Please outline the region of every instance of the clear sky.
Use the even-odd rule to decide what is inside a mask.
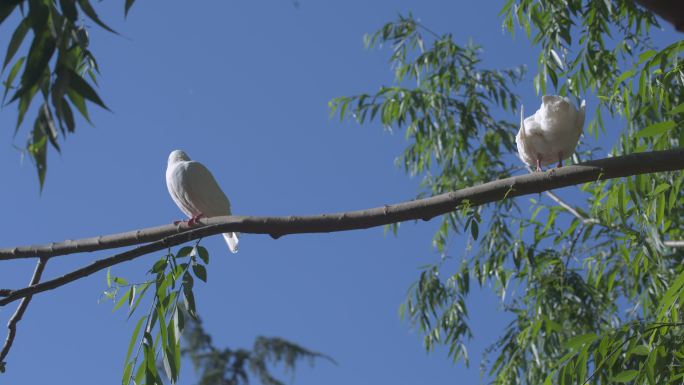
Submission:
[[[330,119],[327,103],[333,97],[373,91],[391,82],[388,46],[379,51],[364,50],[361,37],[409,10],[434,32],[452,32],[459,44],[472,39],[484,47],[485,66],[498,69],[526,63],[533,71],[537,55],[522,34],[514,39],[503,33],[496,2],[400,1],[396,0],[300,1],[299,9],[287,0],[239,1],[157,2],[139,0],[124,21],[122,1],[95,2],[102,17],[124,37],[103,32],[89,21],[93,50],[101,66],[100,94],[113,112],[90,107],[94,128],[80,121],[75,135],[67,137],[62,156],[50,151],[46,187],[40,196],[34,166],[11,146],[23,147],[29,131],[25,125],[14,138],[15,104],[0,110],[0,170],[3,219],[0,225],[0,247],[60,241],[165,224],[183,217],[166,192],[164,177],[168,153],[181,148],[211,169],[239,215],[315,214],[367,208],[413,199],[419,190],[419,179],[406,176],[393,162],[406,144],[403,132],[387,133],[377,124],[362,125]],[[480,352],[499,335],[508,318],[489,289],[474,292],[469,299],[475,338],[470,344],[471,368],[452,363],[442,348],[426,354],[420,333],[398,317],[398,307],[423,266],[439,258],[430,241],[439,221],[402,224],[399,236],[383,235],[383,228],[328,234],[287,236],[277,240],[262,235],[242,235],[239,254],[232,256],[219,236],[202,242],[210,250],[209,283],[195,286],[199,311],[217,346],[250,347],[256,335],[279,336],[332,356],[340,365],[321,361],[314,368],[302,365],[291,380],[296,384],[479,384]],[[1,382],[9,384],[118,384],[133,323],[122,313],[111,314],[112,303],[97,303],[106,285],[104,271],[34,298],[21,324]],[[23,287],[29,280],[34,261],[2,262],[0,287]],[[62,256],[49,262],[44,278],[54,277],[114,252]],[[112,273],[140,282],[159,253],[113,268]],[[517,89],[526,105],[539,106],[530,79]],[[181,384],[191,383],[195,377],[189,361],[182,368]],[[4,50],[11,31],[9,24],[0,27],[0,49]],[[463,251],[464,240],[457,238],[451,251],[457,256]],[[15,306],[0,309],[0,322],[5,323]],[[518,116],[502,117],[518,122]]]

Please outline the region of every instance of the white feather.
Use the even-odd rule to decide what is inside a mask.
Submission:
[[[166,182],[168,190],[173,200],[183,213],[190,218],[200,215],[208,217],[231,215],[231,209],[229,200],[223,192],[210,172],[205,166],[198,162],[191,160],[183,151],[175,150],[169,156],[166,173]],[[231,252],[236,253],[238,249],[238,233],[225,233],[223,235]]]
[[[521,160],[530,166],[547,165],[555,163],[559,163],[573,154],[582,132],[585,118],[586,103],[583,99],[579,110],[565,97],[545,94],[542,98],[542,104],[535,114],[525,118],[521,107],[521,126],[516,138],[516,142]]]

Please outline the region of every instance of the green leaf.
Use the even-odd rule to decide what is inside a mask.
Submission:
[[[138,285],[142,287],[142,291],[139,293],[135,302],[132,306],[129,307],[128,318],[130,318],[132,314],[133,314],[139,305],[146,292],[149,288],[152,285],[149,283],[144,283],[140,285]]]
[[[71,22],[76,22],[78,18],[78,12],[74,0],[60,0],[60,6],[63,13]]]
[[[632,70],[628,70],[624,72],[616,79],[615,83],[615,87],[619,86],[620,83],[624,81],[624,80],[633,76],[634,76],[634,71]]]
[[[4,21],[23,0],[2,0],[4,1],[0,1],[0,24],[4,22]]]
[[[635,370],[625,370],[612,378],[612,381],[620,383],[625,383],[629,382],[635,378],[636,378],[639,373],[639,371]]]
[[[47,136],[49,141],[54,148],[59,152],[60,148],[57,141],[58,135],[56,127],[48,106],[47,102],[41,106],[37,118],[36,123],[39,127]]]
[[[145,369],[144,371],[145,373],[146,385],[162,385],[162,383],[158,378],[158,374],[156,366],[156,357],[152,336],[146,332],[144,338],[144,364],[142,365]]]
[[[91,5],[88,0],[78,0],[79,5],[83,12],[92,20],[101,27],[110,32],[118,35],[118,33],[102,22]]]
[[[196,248],[198,256],[204,263],[204,264],[208,264],[209,262],[209,254],[207,250],[203,247],[198,245]]]
[[[12,59],[16,53],[28,31],[30,28],[30,19],[26,16],[15,30],[8,45],[8,46],[4,62],[2,68],[2,72]]]
[[[123,373],[122,378],[122,385],[129,385],[131,381],[131,375],[134,368],[133,369],[134,362],[130,361],[132,362],[126,362]]]
[[[168,264],[168,260],[164,257],[153,264],[152,271],[154,273],[158,273],[163,272],[166,268]]]
[[[69,87],[76,92],[85,98],[107,110],[110,109],[105,105],[96,92],[82,77],[72,70],[68,70],[69,75]]]
[[[637,345],[629,351],[628,355],[633,354],[641,356],[647,356],[649,355],[651,351],[648,346],[644,345]]]
[[[38,90],[38,86],[37,85],[33,87],[27,92],[24,92],[20,97],[19,103],[18,110],[17,124],[15,128],[15,135],[18,130],[20,126],[23,121],[25,114],[30,106],[33,98]],[[19,92],[16,93],[19,94]]]
[[[133,5],[135,1],[136,0],[126,0],[125,5],[125,16],[127,16],[130,9]]]
[[[118,309],[125,303],[129,302],[131,294],[132,294],[132,286],[131,289],[127,290],[116,303],[112,310],[112,312],[114,312]]]
[[[156,307],[159,330],[161,336],[162,342],[162,350],[166,350],[168,346],[168,335],[167,324],[165,320],[165,316],[163,307],[159,305],[161,304],[157,300],[157,305]]]
[[[666,183],[660,183],[651,193],[650,191],[649,195],[654,196],[659,194],[671,188],[670,184]]]
[[[60,103],[60,116],[63,120],[67,127],[68,132],[74,133],[75,129],[75,123],[72,110],[68,103],[65,99],[62,99],[62,103]]]
[[[176,334],[177,329],[175,325],[175,316],[172,316],[166,329],[168,334],[167,341],[168,345],[164,351],[164,364],[169,380],[170,378],[173,384],[177,382],[180,367],[178,364],[180,361],[180,336]]]
[[[203,265],[199,264],[193,264],[192,267],[194,273],[196,277],[205,282],[207,282],[207,274],[206,269]]]
[[[657,319],[661,320],[667,311],[669,310],[678,294],[684,285],[684,271],[680,273],[662,297],[659,306],[659,311]]]
[[[648,50],[639,55],[639,64],[640,64],[656,55],[659,52],[655,50]]]
[[[185,246],[178,250],[178,251],[176,255],[176,258],[182,258],[187,256],[190,255],[193,250],[193,247],[187,246]]]
[[[92,124],[90,120],[84,98],[79,94],[72,89],[70,87],[67,91],[67,95],[69,99],[81,114],[88,122]]]
[[[470,225],[471,235],[475,241],[476,240],[478,239],[479,231],[478,222],[475,220],[473,220]]]
[[[194,295],[191,288],[188,288],[185,284],[183,287],[183,299],[188,313],[193,319],[197,320],[197,315],[195,303]]]
[[[137,338],[140,330],[144,322],[149,318],[145,315],[140,318],[136,324],[135,328],[134,328],[132,336],[129,342],[129,344],[125,359],[125,362],[128,362],[133,350],[134,346],[137,344],[138,340]],[[129,382],[125,381],[128,377],[124,375],[123,382],[127,383]]]
[[[4,84],[5,89],[2,100],[3,104],[16,76],[21,68],[26,58],[21,56],[15,63],[12,67]]]
[[[56,42],[46,27],[36,36],[35,36],[31,45],[22,76],[21,84],[21,88],[13,98],[14,101],[19,98],[24,93],[37,84],[45,72],[56,48]]]
[[[599,337],[593,333],[588,333],[568,339],[563,345],[568,349],[574,350],[580,347],[593,342]]]
[[[39,119],[36,119],[36,124],[33,129],[31,138],[28,145],[28,151],[35,163],[38,174],[40,186],[40,190],[42,191],[44,184],[45,177],[47,166],[47,137],[44,131],[40,128],[38,123]]]
[[[662,122],[656,123],[649,126],[640,131],[636,135],[636,137],[650,137],[664,133],[672,129],[672,128],[676,127],[676,123],[671,120]]]
[[[684,103],[681,103],[669,111],[668,114],[672,115],[682,113],[684,113]]]
[[[129,310],[132,306],[133,302],[135,298],[136,292],[136,285],[134,285],[129,289],[130,293],[128,302],[129,308]]]

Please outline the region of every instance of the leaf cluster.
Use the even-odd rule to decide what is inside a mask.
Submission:
[[[55,150],[60,151],[60,137],[75,132],[77,122],[74,109],[87,121],[91,123],[86,102],[93,103],[103,108],[108,109],[93,86],[97,84],[98,64],[90,49],[90,41],[85,19],[89,20],[106,30],[116,33],[100,19],[89,0],[7,0],[0,3],[0,25],[11,15],[18,11],[20,20],[11,37],[2,63],[2,72],[8,71],[4,81],[3,104],[15,103],[19,111],[15,129],[15,136],[21,126],[36,96],[40,97],[38,111],[25,149],[35,162],[41,188],[44,184],[47,167],[48,142]],[[23,52],[24,41],[30,31],[32,36],[27,52]],[[135,1],[128,0],[124,3],[126,14]]]
[[[680,172],[638,176],[588,184],[576,189],[577,200],[585,202],[585,208],[572,208],[542,199],[530,199],[530,213],[512,199],[476,209],[466,206],[444,217],[434,241],[442,256],[439,262],[425,267],[399,311],[421,330],[427,350],[444,343],[452,358],[468,361],[467,342],[473,336],[468,321],[467,299],[473,282],[493,288],[512,320],[486,352],[481,371],[496,384],[664,383],[684,377],[680,364],[681,331],[679,302],[673,301],[664,319],[660,313],[669,299],[682,296],[681,286],[667,294],[682,272],[682,250],[665,245],[667,240],[683,239],[684,177]],[[481,70],[476,45],[458,46],[450,35],[437,36],[409,15],[387,24],[366,39],[370,47],[391,44],[395,84],[372,94],[338,98],[331,102],[332,112],[364,122],[376,119],[389,129],[405,129],[410,143],[398,161],[408,173],[422,175],[425,189],[421,194],[449,191],[507,175],[513,170],[503,159],[516,153],[512,141],[517,126],[495,119],[491,111],[514,111],[517,101],[513,88],[521,71]],[[594,92],[600,99],[589,131],[597,136],[603,124],[601,111],[626,117],[627,126],[612,151],[617,154],[681,147],[683,132],[681,41],[659,50],[652,47],[648,32],[657,22],[652,14],[627,1],[558,1],[510,0],[503,7],[504,28],[513,32],[516,21],[541,50],[534,82],[538,92],[547,94],[549,77],[558,94],[578,96]],[[453,235],[471,230],[459,258],[450,255]]]
[[[284,385],[283,381],[276,378],[269,369],[269,365],[282,364],[286,371],[294,371],[298,362],[304,360],[313,366],[314,360],[322,358],[334,362],[331,358],[323,354],[309,350],[298,345],[278,337],[266,337],[260,336],[256,338],[251,350],[243,349],[218,348],[213,344],[211,336],[203,329],[201,321],[197,317],[188,321],[188,326],[183,335],[188,346],[182,350],[182,354],[190,358],[200,377],[197,385],[233,385],[248,384],[251,376],[256,377],[263,385]]]
[[[147,314],[141,316],[135,325],[125,358],[122,379],[122,384],[127,385],[132,381],[136,384],[163,385],[156,363],[161,352],[162,367],[168,379],[175,385],[179,377],[181,364],[181,337],[185,328],[186,318],[198,319],[193,289],[195,278],[206,282],[207,276],[206,265],[209,261],[209,255],[206,249],[197,243],[192,247],[186,246],[179,249],[176,254],[170,252],[157,260],[149,272],[154,278],[149,281],[133,284],[120,277],[113,277],[107,272],[107,289],[103,295],[115,302],[113,312],[127,304],[129,318],[134,314],[148,290],[152,288],[152,299]]]

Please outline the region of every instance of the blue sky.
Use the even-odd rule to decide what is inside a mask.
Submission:
[[[525,64],[534,69],[537,53],[521,34],[514,39],[502,32],[498,11],[500,5],[493,2],[395,1],[301,1],[299,9],[286,0],[181,3],[138,1],[125,21],[122,1],[97,2],[99,15],[124,36],[105,33],[89,23],[93,50],[101,66],[100,93],[112,112],[90,107],[94,128],[82,122],[63,144],[63,154],[50,153],[45,190],[40,195],[33,165],[10,145],[24,146],[28,131],[26,126],[13,138],[16,105],[0,109],[0,133],[4,147],[0,152],[1,202],[5,202],[0,247],[61,241],[164,224],[183,217],[166,192],[164,174],[168,152],[180,148],[209,167],[231,200],[238,215],[312,214],[368,208],[415,198],[420,180],[406,176],[393,162],[406,144],[403,132],[387,133],[377,124],[363,125],[330,119],[327,103],[333,97],[373,91],[393,80],[388,63],[389,49],[365,51],[361,37],[409,10],[435,32],[452,32],[461,45],[472,39],[484,47],[485,66],[502,68]],[[208,284],[196,286],[199,311],[217,346],[250,347],[256,335],[279,336],[334,357],[339,366],[320,361],[313,369],[304,364],[294,373],[294,384],[402,384],[479,383],[480,353],[499,335],[507,319],[491,291],[474,292],[469,301],[475,338],[470,344],[471,368],[453,364],[442,349],[426,354],[420,333],[398,317],[397,310],[422,266],[439,258],[430,241],[439,221],[402,224],[399,236],[383,235],[383,228],[331,234],[287,236],[277,240],[262,235],[242,235],[239,254],[232,256],[219,236],[202,242],[211,252]],[[111,302],[97,303],[106,285],[104,272],[36,297],[22,320],[3,381],[14,384],[72,383],[118,384],[133,323],[111,310]],[[49,262],[45,277],[53,277],[113,253],[109,251],[60,257]],[[33,261],[5,262],[0,272],[1,287],[20,287],[29,282]],[[140,282],[159,253],[113,268],[112,273]],[[526,105],[538,106],[531,80],[516,89]],[[195,377],[191,365],[185,362],[180,383],[191,383]],[[0,47],[5,47],[11,31],[9,24],[0,27]],[[459,256],[466,241],[456,238],[452,252]],[[4,324],[14,308],[0,309],[0,322]]]

